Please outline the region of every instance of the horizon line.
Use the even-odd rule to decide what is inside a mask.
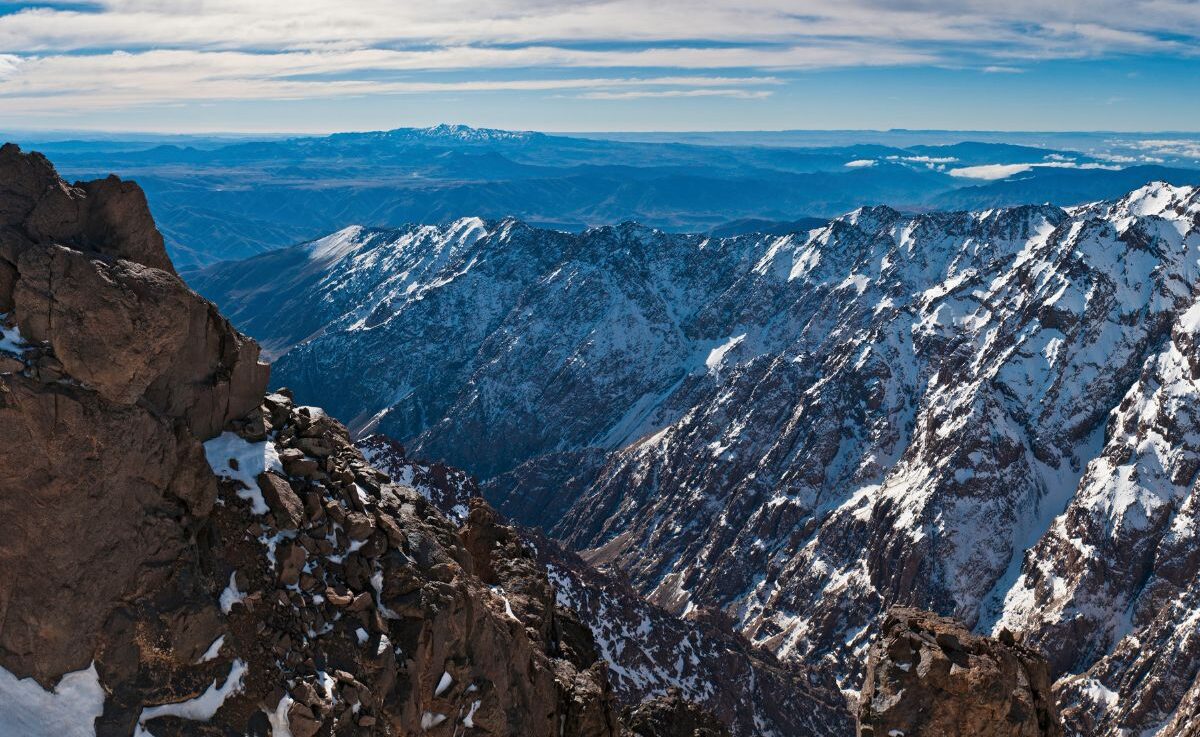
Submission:
[[[545,135],[581,136],[586,135],[684,135],[729,134],[854,133],[873,134],[900,133],[946,133],[1028,135],[1055,135],[1074,134],[1097,135],[1173,135],[1200,136],[1200,127],[1194,130],[1172,129],[1087,129],[921,128],[762,128],[671,129],[667,128],[627,129],[528,129],[454,123],[440,123],[428,126],[408,125],[386,128],[287,130],[283,129],[241,130],[215,129],[210,130],[95,128],[0,127],[5,135],[90,135],[153,136],[272,137],[324,137],[333,135],[379,133],[406,130],[429,130],[441,127],[460,127],[472,130],[490,130],[517,133],[539,133]]]

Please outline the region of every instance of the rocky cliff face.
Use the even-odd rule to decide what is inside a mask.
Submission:
[[[113,179],[70,186],[60,180],[44,157],[0,148],[0,481],[0,732],[16,735],[479,735],[614,736],[619,730],[615,701],[586,629],[560,607],[545,571],[483,505],[472,505],[461,530],[416,491],[368,465],[343,426],[317,408],[296,405],[287,392],[266,394],[267,372],[256,347],[175,276],[137,186]]]
[[[1200,190],[1151,183],[1117,200],[1068,209],[1045,206],[909,216],[887,208],[862,208],[810,233],[729,239],[670,235],[626,224],[575,235],[536,230],[514,221],[463,220],[448,228],[347,229],[326,239],[202,275],[195,281],[284,356],[278,371],[305,394],[328,396],[355,427],[384,429],[420,453],[482,475],[489,497],[524,523],[540,525],[596,562],[622,568],[639,591],[676,615],[700,607],[724,611],[745,635],[785,660],[833,662],[847,691],[858,689],[878,617],[896,602],[955,616],[977,632],[1019,631],[1047,652],[1068,731],[1103,736],[1178,723],[1200,675],[1193,624],[1200,607],[1195,493],[1196,293],[1200,272]],[[319,306],[301,321],[292,319],[311,300]]]
[[[858,713],[859,737],[899,736],[946,737],[969,735],[980,737],[1061,737],[1063,732],[1055,706],[1046,660],[1042,655],[1017,643],[1011,633],[1004,629],[998,640],[976,636],[955,621],[910,608],[896,607],[889,611],[881,624],[879,636],[871,648]]]

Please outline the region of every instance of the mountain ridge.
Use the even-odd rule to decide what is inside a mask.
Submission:
[[[1197,189],[1150,183],[1114,200],[1074,207],[1026,206],[977,212],[904,213],[889,207],[860,208],[808,234],[717,239],[621,226],[570,234],[478,221],[359,243],[290,287],[316,305],[322,333],[285,354],[277,368],[300,392],[320,393],[362,427],[386,430],[429,457],[444,458],[483,477],[488,497],[526,523],[543,526],[596,563],[618,565],[653,602],[677,614],[700,605],[723,609],[750,639],[785,658],[826,659],[840,671],[843,689],[856,689],[874,617],[892,603],[921,605],[985,631],[1006,626],[1049,650],[1059,699],[1097,735],[1150,727],[1180,716],[1200,659],[1189,659],[1155,707],[1117,708],[1096,695],[1110,688],[1124,704],[1142,703],[1164,680],[1143,683],[1129,676],[1133,631],[1163,644],[1185,635],[1163,612],[1185,605],[1200,582],[1179,556],[1187,531],[1162,537],[1172,509],[1189,509],[1190,491],[1147,471],[1110,484],[1130,456],[1189,467],[1192,452],[1122,441],[1111,424],[1125,406],[1151,408],[1162,381],[1188,396],[1197,389],[1175,369],[1193,344],[1187,310],[1197,278]],[[1175,419],[1122,420],[1133,434],[1180,436],[1191,416],[1173,409]],[[1072,553],[1072,535],[1107,551],[1101,566],[1125,572],[1108,582]],[[1143,527],[1102,522],[1118,492],[1147,512]],[[1088,604],[1104,586],[1144,613],[1124,627],[1111,607]],[[1121,562],[1118,551],[1132,540],[1145,552],[1136,562]],[[217,280],[196,284],[224,302]],[[337,387],[309,382],[331,374],[343,377]],[[1155,649],[1139,667],[1163,667]]]

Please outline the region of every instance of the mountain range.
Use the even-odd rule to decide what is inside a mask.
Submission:
[[[533,225],[578,232],[588,227],[632,220],[673,232],[743,233],[750,227],[773,232],[803,218],[825,220],[860,206],[887,205],[906,210],[969,209],[1049,202],[1063,206],[1116,197],[1146,181],[1163,180],[1178,185],[1200,184],[1200,165],[1194,144],[1144,137],[980,134],[977,141],[968,133],[905,133],[719,134],[619,140],[613,137],[556,135],[443,125],[434,127],[311,137],[228,140],[216,138],[38,140],[68,178],[102,177],[113,171],[143,185],[173,261],[183,271],[308,241],[351,223],[384,228],[406,223],[445,225],[463,217],[518,218]]]
[[[616,569],[652,604],[678,616],[714,610],[750,641],[786,662],[824,664],[847,694],[861,688],[879,614],[894,604],[916,605],[963,621],[978,633],[1014,638],[1045,652],[1070,735],[1188,734],[1200,708],[1200,650],[1194,624],[1200,612],[1197,499],[1200,308],[1194,286],[1200,278],[1200,190],[1156,181],[1107,200],[1066,207],[1044,205],[914,213],[881,206],[859,208],[805,232],[727,237],[679,234],[630,223],[571,232],[538,228],[516,219],[462,218],[451,223],[390,229],[352,226],[308,243],[194,273],[189,280],[277,358],[273,380],[326,405],[357,433],[386,432],[419,457],[443,460],[480,478],[485,495],[513,520],[545,530],[592,564]],[[1045,177],[1090,171],[1047,168]]]

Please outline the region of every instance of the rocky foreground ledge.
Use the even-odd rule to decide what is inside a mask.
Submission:
[[[504,536],[485,508],[472,509],[461,532],[420,495],[367,465],[342,426],[316,408],[296,407],[285,393],[267,394],[268,367],[258,360],[259,346],[237,333],[212,305],[189,290],[172,270],[140,189],[114,178],[69,187],[45,159],[8,145],[0,153],[0,516],[0,733],[30,735],[367,735],[452,734],[609,736],[620,733],[616,705],[587,631],[560,615],[546,573],[517,547],[497,544]]]

